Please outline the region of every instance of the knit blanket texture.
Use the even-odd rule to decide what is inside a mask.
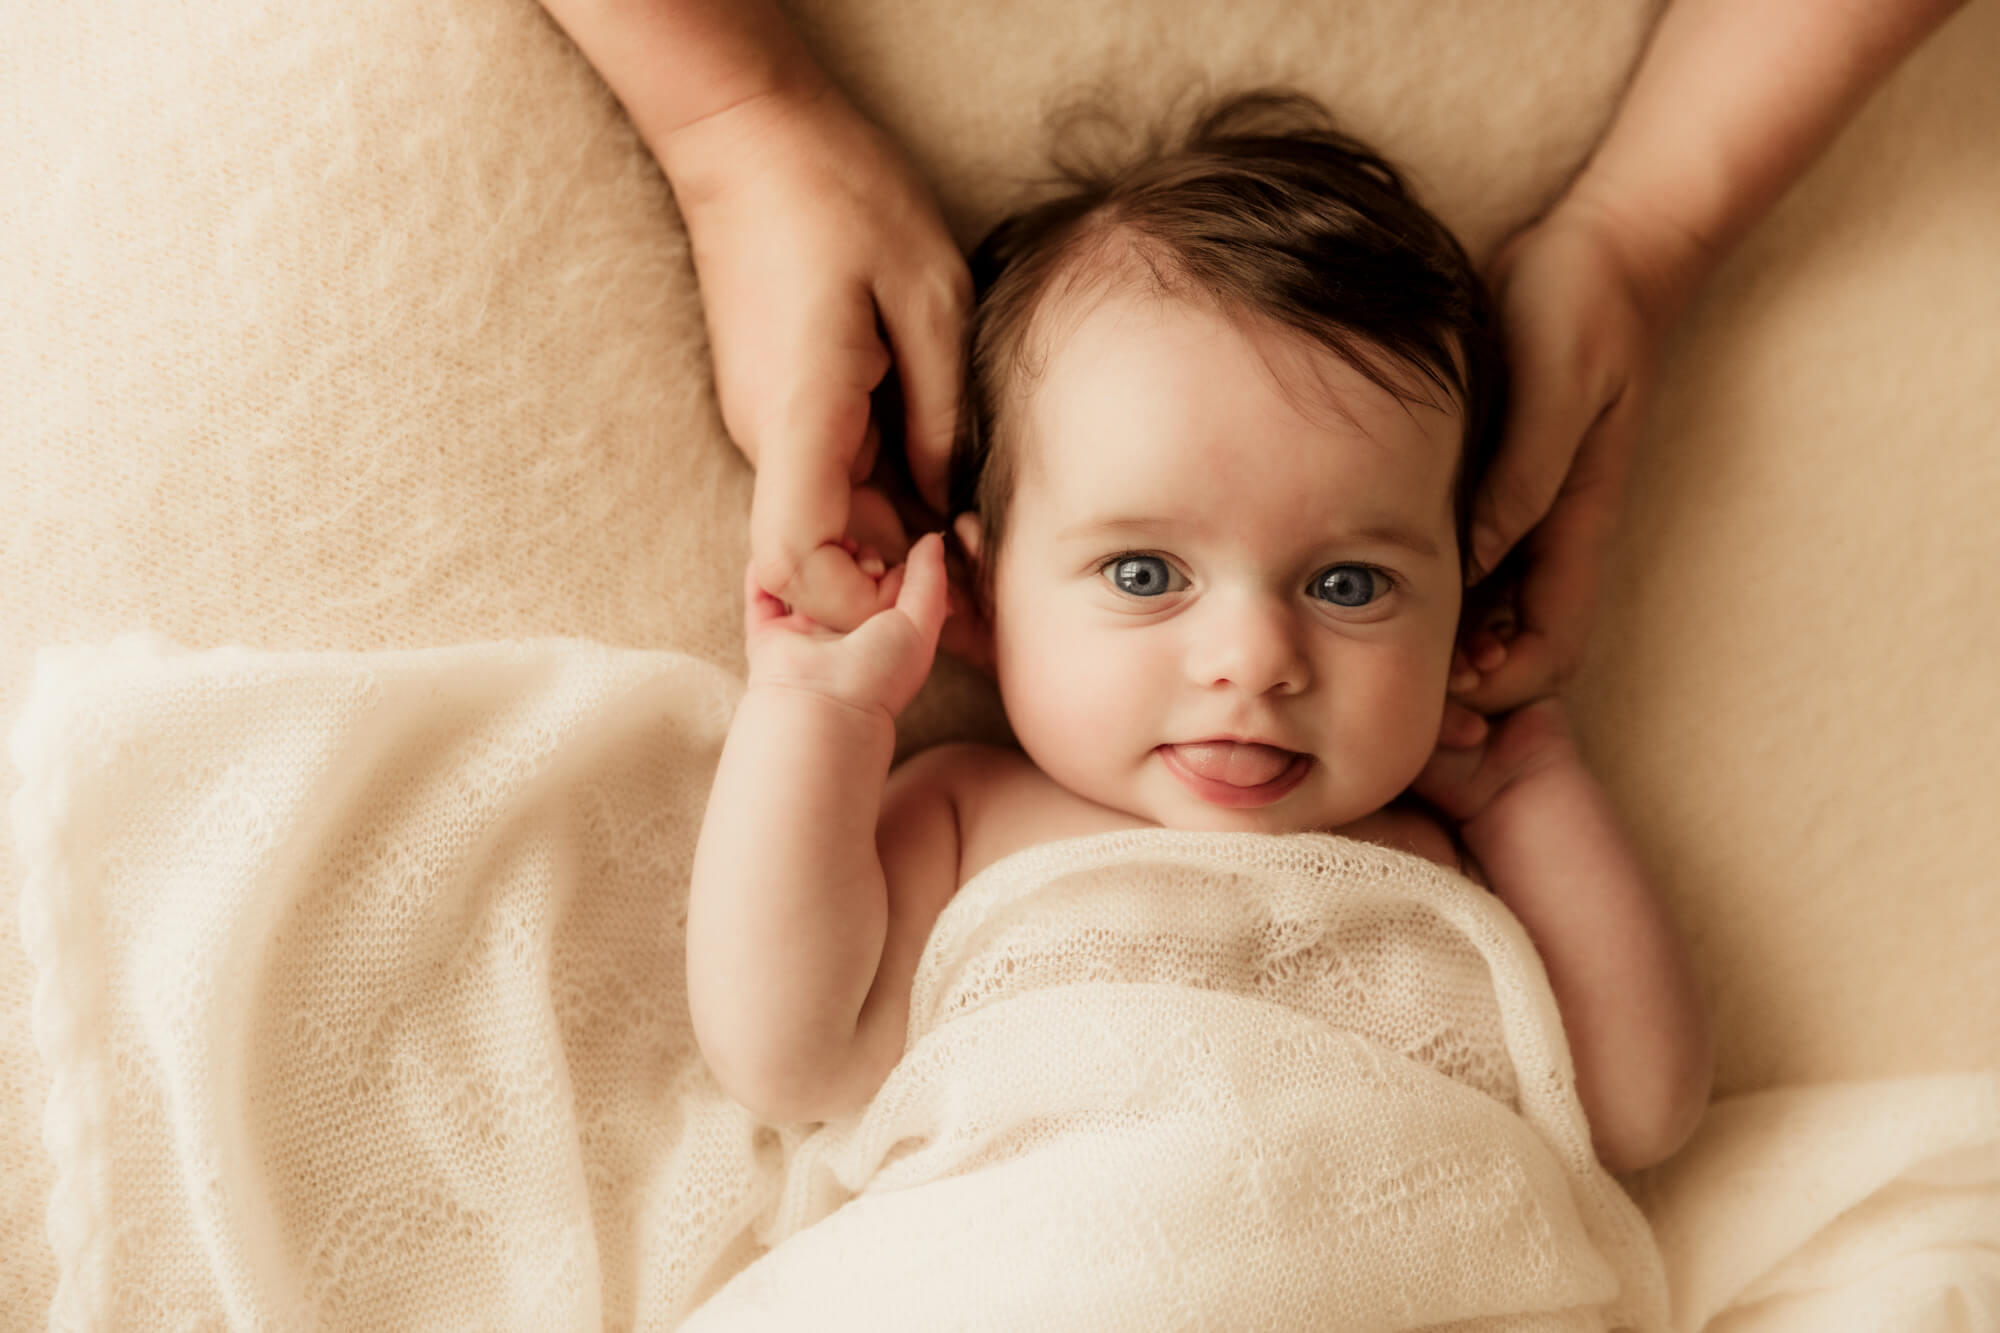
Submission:
[[[939,919],[914,984],[907,1055],[862,1115],[826,1125],[762,1125],[718,1090],[691,1035],[682,976],[688,864],[738,679],[691,657],[559,641],[380,654],[188,653],[134,638],[106,650],[50,650],[12,744],[23,782],[13,822],[28,864],[23,935],[37,966],[36,1037],[53,1079],[45,1136],[58,1173],[49,1219],[62,1272],[53,1322],[75,1327],[446,1328],[1183,1328],[1260,1327],[1665,1329],[1665,1276],[1645,1219],[1594,1159],[1547,980],[1521,927],[1497,900],[1464,878],[1404,854],[1338,838],[1136,832],[1045,844],[1003,859],[968,882]]]

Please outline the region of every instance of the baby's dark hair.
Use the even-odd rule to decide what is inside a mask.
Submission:
[[[1426,401],[1426,382],[1462,409],[1464,432],[1453,497],[1461,552],[1466,552],[1470,499],[1495,447],[1505,394],[1504,363],[1491,301],[1470,259],[1452,233],[1412,195],[1400,173],[1367,146],[1337,130],[1324,107],[1300,93],[1266,90],[1229,96],[1200,114],[1184,137],[1110,169],[1058,162],[1063,191],[999,222],[970,256],[975,295],[964,406],[951,464],[951,511],[978,513],[989,557],[998,550],[1021,450],[1008,407],[1008,388],[1033,370],[1029,336],[1036,312],[1061,282],[1071,285],[1108,261],[1143,264],[1163,292],[1193,294],[1231,314],[1259,318],[1304,334],[1404,401]]]

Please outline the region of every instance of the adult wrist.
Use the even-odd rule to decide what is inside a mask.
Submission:
[[[1721,238],[1669,203],[1620,186],[1606,175],[1588,171],[1574,182],[1543,221],[1587,229],[1623,273],[1654,331],[1662,333],[1675,321],[1726,250]]]
[[[680,144],[721,139],[741,154],[749,131],[714,133],[746,118],[734,114],[771,100],[809,102],[831,84],[774,0],[543,0],[544,7],[568,34],[624,106],[645,144],[679,190],[684,170],[669,159],[709,156],[681,150]]]
[[[774,53],[754,71],[748,71],[701,108],[648,138],[655,156],[682,205],[708,197],[767,152],[767,145],[824,99],[840,94],[800,44],[792,59]]]

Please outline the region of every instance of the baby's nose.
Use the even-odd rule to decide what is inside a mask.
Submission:
[[[1301,693],[1312,681],[1303,628],[1290,608],[1270,596],[1245,596],[1212,605],[1212,613],[1193,627],[1188,656],[1189,673],[1195,684],[1207,687],[1229,686],[1258,696],[1273,691],[1285,694]]]

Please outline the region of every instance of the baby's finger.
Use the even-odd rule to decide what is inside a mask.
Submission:
[[[1454,699],[1470,707],[1496,714],[1508,711],[1553,694],[1562,683],[1553,647],[1547,637],[1533,630],[1524,630],[1509,644],[1504,662],[1494,671],[1482,674],[1478,684],[1472,689],[1454,692]]]
[[[904,564],[889,568],[878,582],[878,610],[887,610],[895,607],[906,579],[908,565]]]
[[[1459,693],[1473,689],[1479,682],[1479,672],[1471,663],[1463,647],[1454,650],[1448,677],[1448,689],[1455,693]]]
[[[1491,630],[1481,630],[1473,635],[1466,648],[1466,653],[1472,665],[1479,673],[1489,673],[1497,669],[1506,660],[1507,650],[1505,642]]]
[[[1484,716],[1456,702],[1447,701],[1441,721],[1438,746],[1448,749],[1470,749],[1485,741],[1490,726]]]
[[[904,575],[895,605],[909,617],[927,643],[935,643],[946,619],[948,608],[947,587],[942,538],[938,533],[925,533],[913,546],[905,563],[894,572]]]

